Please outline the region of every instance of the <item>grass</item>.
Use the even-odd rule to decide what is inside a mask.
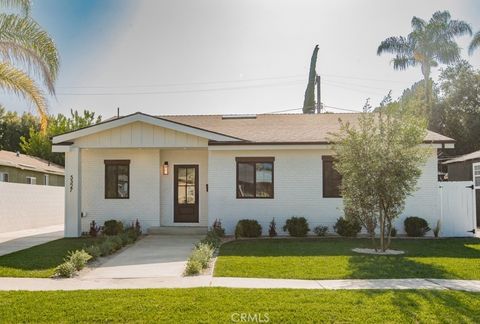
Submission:
[[[220,253],[215,266],[215,276],[273,278],[308,279],[341,279],[352,278],[356,279],[413,278],[480,279],[480,239],[401,240],[393,240],[391,248],[403,250],[407,253],[402,256],[378,256],[357,254],[351,250],[357,247],[370,247],[370,241],[366,239],[335,239],[267,239],[234,241],[221,246]]]
[[[63,238],[9,254],[0,257],[0,277],[30,277],[43,278],[52,276],[54,272],[55,267],[61,263],[69,251],[80,249],[93,243],[95,239],[91,238]]]
[[[31,322],[36,323],[72,322],[87,323],[103,322],[200,323],[226,323],[238,320],[241,312],[254,316],[265,321],[268,317],[270,323],[345,322],[380,323],[427,322],[480,323],[480,294],[455,291],[370,291],[280,290],[208,288],[191,289],[107,290],[86,291],[26,292],[0,292],[0,322],[5,323]]]

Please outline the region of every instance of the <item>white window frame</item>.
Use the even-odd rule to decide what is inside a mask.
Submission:
[[[0,182],[9,182],[9,176],[8,172],[0,172]],[[6,175],[6,179],[5,181],[5,177]]]
[[[49,184],[49,176],[48,174],[44,174],[44,185],[48,186]]]
[[[27,182],[25,183],[29,184],[36,185],[36,177],[32,177],[28,176],[26,178]]]
[[[472,164],[472,170],[474,189],[480,189],[480,162],[478,162]],[[478,178],[478,182],[476,181]]]

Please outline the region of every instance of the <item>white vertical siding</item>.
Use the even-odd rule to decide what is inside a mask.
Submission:
[[[265,235],[268,230],[268,224],[274,216],[280,233],[286,219],[292,216],[303,216],[307,218],[311,229],[318,225],[324,225],[329,226],[329,231],[333,231],[333,226],[337,218],[342,216],[342,200],[338,198],[322,198],[322,155],[331,155],[331,151],[321,150],[267,150],[263,151],[209,151],[209,224],[216,218],[220,218],[225,226],[227,233],[232,233],[238,220],[246,218],[257,219],[262,225]],[[236,163],[234,159],[239,156],[275,156],[274,169],[274,199],[236,199]],[[436,155],[432,155],[425,166],[423,174],[418,183],[419,190],[407,202],[405,215],[413,214],[427,219],[431,225],[436,218],[438,206],[436,162]],[[398,233],[403,233],[403,226],[397,225]],[[403,215],[397,224],[403,224]]]

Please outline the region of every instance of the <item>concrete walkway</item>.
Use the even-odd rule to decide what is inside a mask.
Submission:
[[[325,289],[329,290],[366,289],[396,289],[401,290],[410,289],[455,290],[480,292],[480,280],[456,280],[434,279],[383,279],[361,280],[302,280],[247,278],[213,277],[208,276],[198,276],[194,277],[173,277],[151,278],[107,279],[84,279],[80,278],[62,279],[0,278],[0,290],[4,291],[15,290],[40,291],[65,290],[123,289],[164,288],[224,287],[229,288],[251,288],[274,289]]]
[[[149,235],[131,246],[119,253],[114,255],[107,261],[101,265],[88,271],[81,272],[79,278],[83,280],[108,279],[124,279],[147,278],[170,278],[181,277],[185,268],[187,260],[194,246],[204,236],[184,235]]]
[[[43,227],[32,229],[23,230],[11,232],[0,233],[0,256],[41,244],[54,240],[58,239],[63,238],[64,234],[64,228],[63,224],[59,224],[61,225],[56,225]]]

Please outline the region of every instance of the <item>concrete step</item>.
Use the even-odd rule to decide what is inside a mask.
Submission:
[[[207,233],[208,228],[205,226],[162,226],[158,227],[150,227],[147,232],[153,235],[203,235]]]

